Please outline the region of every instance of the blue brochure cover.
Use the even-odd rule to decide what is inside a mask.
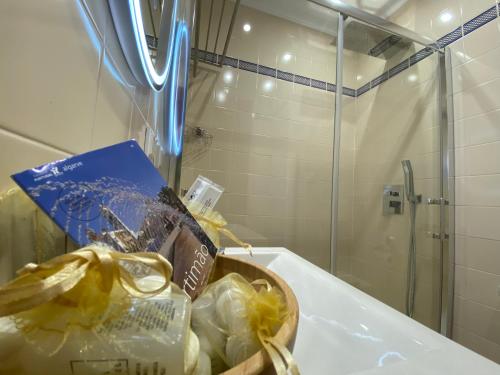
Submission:
[[[173,280],[194,298],[206,284],[217,249],[180,200],[167,184],[137,143],[132,140],[47,164],[15,174],[11,177],[78,245],[83,246],[93,242],[103,242],[122,252],[152,251],[160,253],[170,260],[174,268]]]

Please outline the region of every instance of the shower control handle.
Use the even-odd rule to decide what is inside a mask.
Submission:
[[[444,234],[438,233],[431,233],[432,238],[434,239],[445,240],[449,239],[449,234],[443,233]]]
[[[428,198],[427,200],[427,204],[430,205],[449,205],[449,201],[443,198]]]

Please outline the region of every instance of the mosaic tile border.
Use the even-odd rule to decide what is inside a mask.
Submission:
[[[239,69],[275,78],[292,83],[314,88],[325,91],[336,92],[336,86],[335,84],[303,76],[262,65],[247,61],[226,56],[222,65],[229,66]],[[198,50],[198,57],[201,62],[205,62],[213,64],[221,62],[222,56],[208,51]],[[356,97],[356,89],[345,87],[343,89],[343,94],[352,97]],[[196,51],[192,48],[192,57]]]
[[[335,84],[307,77],[246,61],[226,56],[223,61],[222,65],[229,66],[282,80],[329,92],[336,92],[337,89]],[[427,47],[422,49],[364,85],[356,89],[345,87],[343,89],[343,94],[347,96],[356,98],[371,90],[433,54],[434,52],[432,48]],[[444,36],[437,40],[436,47],[441,49],[460,39],[500,16],[500,4],[496,4],[488,9]],[[223,56],[210,52],[201,50],[197,52],[200,61],[214,64],[221,62]],[[393,38],[389,37],[373,48],[373,54],[381,54],[386,49],[399,41],[398,37]]]
[[[438,48],[443,48],[460,39],[471,32],[476,30],[491,21],[499,17],[500,11],[500,4],[491,7],[476,17],[455,29],[441,38],[437,40],[436,44]],[[358,97],[405,70],[428,57],[434,53],[432,49],[427,47],[417,52],[394,67],[386,71],[363,86],[356,90],[356,97]]]

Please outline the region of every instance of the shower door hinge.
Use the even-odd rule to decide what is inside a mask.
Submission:
[[[449,234],[443,233],[433,233],[431,234],[432,238],[441,240],[445,240],[449,239]]]
[[[430,205],[449,205],[449,201],[444,198],[427,198],[427,204]]]

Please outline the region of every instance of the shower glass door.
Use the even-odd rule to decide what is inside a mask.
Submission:
[[[433,329],[440,331],[442,274],[442,246],[446,245],[441,238],[441,208],[439,199],[442,195],[442,161],[441,148],[442,116],[440,96],[439,52],[434,52],[401,37],[379,30],[347,17],[344,29],[344,61],[343,68],[344,86],[356,89],[356,97],[344,97],[342,108],[341,139],[339,162],[339,186],[335,256],[335,273],[340,278]]]
[[[225,60],[221,66],[224,43],[229,29],[229,20],[220,17],[226,0],[201,1],[199,36],[200,59],[196,74],[191,72],[189,85],[181,180],[181,190],[188,189],[198,175],[203,175],[224,187],[225,191],[216,208],[228,222],[227,228],[243,241],[259,247],[285,247],[320,267],[329,271],[331,262],[330,251],[333,128],[335,109],[336,49],[335,45],[338,13],[303,0],[242,0],[232,30]],[[228,238],[222,237],[222,246],[239,246]],[[232,12],[233,3],[227,2],[225,14]]]

